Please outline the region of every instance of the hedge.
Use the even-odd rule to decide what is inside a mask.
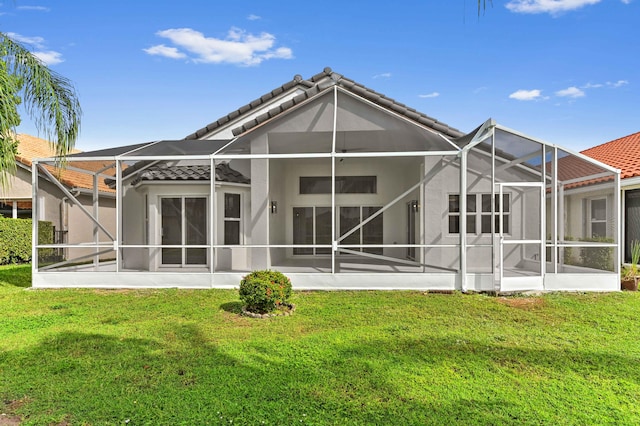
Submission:
[[[22,219],[0,218],[0,264],[21,263],[26,263],[31,261],[32,249],[32,219]],[[39,244],[53,244],[53,226],[51,222],[45,221],[39,221],[38,228],[38,240]]]

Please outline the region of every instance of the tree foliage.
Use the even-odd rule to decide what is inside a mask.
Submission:
[[[478,0],[478,15],[482,14],[481,13],[481,11],[486,10],[487,0]],[[492,5],[492,0],[489,0],[490,5]]]
[[[52,143],[59,158],[58,165],[64,166],[66,155],[73,149],[79,133],[80,127],[81,108],[74,87],[68,79],[51,70],[28,49],[5,34],[0,32],[0,106],[0,186],[7,188],[8,178],[15,170],[15,158],[17,149],[16,130],[21,121],[17,107],[23,102],[27,113],[34,122],[39,132]]]

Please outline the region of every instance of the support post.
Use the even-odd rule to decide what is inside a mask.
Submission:
[[[39,214],[38,201],[38,163],[35,159],[32,164],[32,176],[31,174],[32,182],[32,277],[38,270],[38,251],[37,247],[38,243],[38,234],[39,230],[38,221]]]
[[[464,149],[461,153],[460,162],[460,197],[459,202],[460,218],[459,222],[460,250],[460,263],[461,285],[461,290],[466,293],[467,289],[467,240],[466,236],[467,228],[467,169],[468,152]]]

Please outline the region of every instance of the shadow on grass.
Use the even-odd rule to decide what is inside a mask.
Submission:
[[[0,266],[0,285],[5,285],[23,288],[31,287],[31,264],[22,264],[20,265],[6,265]]]
[[[226,340],[218,347],[215,335],[205,335],[198,323],[164,323],[155,338],[128,337],[82,332],[59,332],[26,349],[0,352],[0,370],[4,373],[0,386],[0,402],[25,398],[29,402],[16,411],[37,425],[63,422],[96,424],[107,423],[203,424],[209,422],[243,424],[299,424],[302,420],[311,424],[473,424],[556,423],[579,424],[590,419],[597,423],[632,423],[607,395],[603,398],[598,387],[588,388],[591,381],[640,383],[636,356],[602,354],[570,348],[562,350],[543,349],[452,338],[416,338],[395,334],[360,340],[289,341],[281,344],[264,338]],[[221,304],[224,311],[233,312],[241,306],[239,301]]]
[[[243,303],[239,301],[235,301],[233,302],[222,303],[219,308],[227,312],[232,313],[240,314],[242,311]]]

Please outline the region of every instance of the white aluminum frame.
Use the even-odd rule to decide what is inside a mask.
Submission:
[[[619,170],[593,160],[585,156],[522,134],[488,120],[479,128],[470,142],[460,149],[453,141],[426,127],[335,85],[321,92],[322,95],[332,89],[334,102],[331,152],[314,153],[266,154],[224,154],[226,149],[267,125],[262,123],[230,141],[217,151],[207,155],[180,155],[181,160],[208,160],[211,168],[211,177],[215,178],[215,161],[238,159],[330,159],[332,180],[331,199],[333,240],[331,246],[331,272],[327,274],[298,274],[313,283],[310,288],[318,285],[319,276],[331,276],[327,283],[344,283],[356,276],[367,277],[373,284],[385,278],[374,278],[375,273],[355,274],[342,274],[336,271],[336,253],[340,251],[377,260],[397,262],[401,259],[352,250],[362,245],[343,245],[339,243],[418,188],[423,188],[425,183],[438,173],[439,169],[425,170],[421,180],[342,236],[338,236],[336,230],[336,196],[335,192],[336,160],[351,158],[440,157],[447,160],[442,168],[460,161],[460,235],[458,244],[425,244],[424,238],[425,218],[420,216],[422,238],[420,244],[392,244],[370,245],[365,247],[413,247],[417,249],[434,248],[459,248],[461,269],[444,274],[422,273],[407,273],[399,275],[406,281],[408,287],[424,285],[442,289],[433,279],[441,278],[446,288],[451,287],[464,291],[478,289],[477,278],[468,274],[467,251],[470,247],[490,247],[494,266],[499,255],[501,267],[489,274],[491,285],[482,289],[501,290],[505,279],[503,265],[502,202],[498,213],[492,203],[492,216],[500,215],[500,232],[496,233],[491,220],[493,244],[469,244],[466,232],[466,209],[468,154],[481,143],[491,138],[491,153],[476,151],[492,157],[490,176],[493,201],[498,187],[501,200],[504,186],[528,186],[540,188],[541,239],[516,241],[512,243],[540,244],[541,260],[541,277],[544,283],[549,274],[558,276],[558,258],[549,272],[545,267],[546,248],[551,247],[555,254],[558,248],[577,245],[563,243],[557,217],[563,212],[562,186],[558,189],[557,163],[559,149],[598,166],[608,171],[578,180],[614,175],[616,209],[619,209],[620,185]],[[217,207],[215,181],[210,179],[209,200],[210,243],[206,245],[179,245],[123,244],[122,214],[123,190],[123,168],[123,162],[175,160],[175,155],[139,156],[139,151],[160,141],[113,156],[82,157],[82,161],[111,161],[115,162],[116,236],[111,235],[100,223],[97,213],[97,180],[108,168],[95,172],[93,197],[94,214],[82,210],[95,222],[93,244],[38,245],[37,240],[37,219],[33,223],[33,273],[38,285],[46,286],[44,268],[38,268],[38,248],[55,248],[94,247],[94,270],[99,270],[99,255],[112,250],[116,251],[115,280],[121,277],[126,286],[132,283],[131,273],[138,276],[149,275],[151,282],[163,286],[154,273],[141,274],[122,270],[122,250],[128,248],[149,248],[176,247],[209,248],[209,279],[199,279],[197,286],[224,286],[227,278],[215,278],[236,275],[217,271],[216,250],[224,248],[322,248],[328,245],[261,244],[224,245],[216,243],[218,232],[215,222]],[[379,152],[350,153],[338,152],[336,147],[339,93],[344,93],[381,111],[438,136],[450,144],[452,150],[438,151]],[[496,182],[496,172],[511,167],[522,167],[525,162],[539,153],[533,152],[495,167],[496,156],[494,138],[497,129],[541,144],[543,159],[546,159],[546,147],[552,147],[553,172],[550,176],[541,171],[540,182]],[[37,201],[39,172],[58,185],[65,195],[79,204],[69,192],[39,163],[53,161],[52,158],[33,161],[32,172],[33,215],[37,218],[39,207]],[[554,221],[551,244],[546,244],[545,233],[546,202],[545,189],[549,179],[551,183],[552,210]],[[615,247],[618,266],[620,262],[620,219],[616,223],[616,243],[587,244],[591,246]],[[98,227],[112,239],[112,244],[100,243],[97,237]],[[282,116],[286,116],[312,101],[313,98],[289,108]],[[53,278],[73,272],[45,272]],[[405,264],[424,266],[424,258],[420,262],[406,261]],[[560,280],[555,276],[548,288],[559,285]],[[390,277],[394,274],[382,274],[381,277]],[[112,273],[94,272],[98,275]],[[339,288],[351,288],[348,284]],[[61,264],[45,268],[51,269]]]

